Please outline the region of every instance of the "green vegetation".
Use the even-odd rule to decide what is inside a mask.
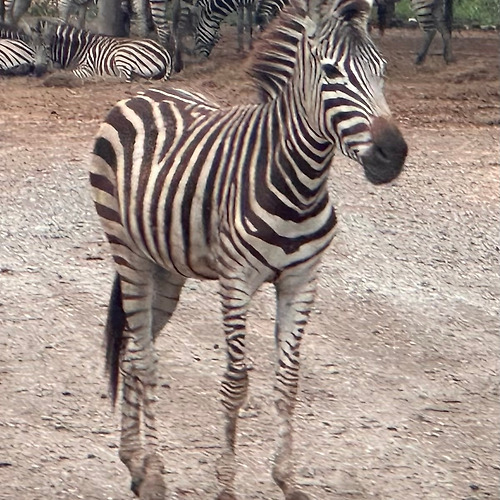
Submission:
[[[500,26],[500,0],[454,0],[454,24],[458,25],[477,26]],[[406,21],[414,15],[410,5],[410,0],[400,0],[396,5],[396,18]]]

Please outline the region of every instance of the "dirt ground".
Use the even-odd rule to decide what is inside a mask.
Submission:
[[[320,270],[318,296],[303,349],[300,403],[296,415],[296,449],[299,483],[315,500],[499,500],[499,485],[499,265],[499,102],[498,34],[466,31],[454,35],[455,64],[446,67],[438,54],[438,41],[424,67],[416,69],[411,62],[421,37],[418,31],[391,30],[382,38],[373,33],[388,62],[387,98],[411,148],[405,172],[391,186],[370,186],[358,165],[339,156],[331,173],[331,194],[338,208],[339,230]],[[144,82],[125,84],[102,81],[71,87],[49,87],[35,78],[3,78],[0,87],[0,500],[131,500],[128,472],[118,459],[119,417],[111,410],[103,368],[102,333],[113,272],[107,249],[89,198],[87,172],[93,134],[112,103],[150,85]],[[177,498],[206,500],[216,496],[215,461],[221,448],[222,418],[217,389],[224,364],[223,340],[215,283],[189,281],[174,319],[159,341],[161,384],[159,411],[167,482]],[[274,303],[270,286],[256,295],[250,316],[251,398],[240,425],[238,486],[242,499],[278,500],[282,497],[270,478],[269,465],[275,442],[272,384]],[[186,70],[162,85],[193,86],[228,103],[248,102],[255,96],[243,69],[249,60],[235,52],[233,32],[227,29],[211,57],[204,65],[188,64]]]

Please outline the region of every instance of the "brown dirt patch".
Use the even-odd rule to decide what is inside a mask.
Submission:
[[[498,34],[465,31],[455,36],[456,65],[445,66],[435,49],[425,66],[417,69],[411,64],[420,36],[417,31],[391,30],[378,41],[388,61],[387,97],[411,147],[406,171],[393,185],[377,188],[366,183],[358,166],[339,156],[332,171],[331,188],[340,219],[338,234],[321,267],[318,298],[303,351],[302,392],[296,420],[299,478],[305,490],[317,499],[444,500],[490,500],[499,498],[498,275],[498,157],[499,121]],[[103,373],[101,338],[112,274],[108,252],[90,202],[87,185],[87,170],[93,134],[112,103],[150,85],[141,81],[130,85],[103,81],[87,83],[77,88],[47,87],[33,77],[0,79],[0,418],[0,498],[7,500],[131,499],[128,474],[117,458],[119,417],[110,410]],[[215,497],[215,460],[220,448],[222,415],[217,394],[224,358],[215,284],[190,282],[174,320],[159,342],[162,386],[159,406],[167,482],[180,498],[204,500]],[[250,324],[250,355],[254,363],[251,402],[240,427],[238,483],[242,498],[272,500],[281,498],[268,473],[275,435],[272,403],[273,317],[272,289],[266,287],[255,297]],[[248,102],[254,95],[243,68],[247,61],[234,51],[234,32],[227,28],[209,61],[200,66],[192,65],[165,85],[190,85],[229,103]]]

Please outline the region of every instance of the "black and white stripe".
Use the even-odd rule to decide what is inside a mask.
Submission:
[[[257,4],[256,11],[256,24],[262,28],[263,28],[282,11],[284,7],[288,4],[288,0],[259,0]]]
[[[42,43],[46,45],[51,61],[65,68],[72,67],[75,75],[81,78],[88,78],[94,76],[114,76],[130,82],[134,76],[150,79],[168,79],[172,71],[172,58],[166,49],[153,40],[121,38],[95,34],[66,24],[59,24],[45,20],[40,20],[35,30],[42,38]]]
[[[411,0],[411,6],[415,14],[417,20],[424,33],[424,40],[414,63],[418,65],[423,63],[427,55],[427,53],[437,31],[441,34],[443,42],[443,56],[446,63],[452,62],[454,59],[452,54],[451,39],[453,16],[452,8],[453,0]]]
[[[238,412],[247,396],[248,369],[245,357],[246,316],[251,297],[264,282],[274,282],[277,300],[275,335],[277,348],[276,405],[278,416],[278,446],[272,475],[288,499],[310,498],[296,491],[292,460],[292,416],[298,390],[300,344],[314,299],[315,275],[320,258],[332,239],[336,219],[326,186],[336,148],[363,166],[367,179],[376,184],[389,182],[401,172],[408,148],[397,127],[389,120],[389,110],[382,93],[385,63],[366,32],[371,0],[336,0],[327,16],[317,24],[308,17],[302,0],[294,0],[264,34],[261,47],[256,48],[252,75],[261,92],[258,104],[223,108],[200,94],[180,89],[150,90],[115,104],[97,134],[90,178],[95,206],[111,248],[117,272],[109,306],[107,328],[107,359],[112,397],[116,398],[119,373],[123,378],[121,458],[131,472],[133,490],[142,498],[166,498],[154,411],[157,365],[154,341],[172,316],[186,278],[219,280],[228,363],[221,390],[226,416],[226,439],[216,473],[222,490],[219,499],[235,500],[235,443]]]
[[[245,29],[248,33],[249,41],[249,47],[252,48],[252,37],[254,4],[255,0],[198,0],[195,6],[196,12],[195,49],[203,57],[208,57],[214,47],[220,38],[220,26],[222,21],[229,15],[234,12],[238,12],[238,49],[243,51],[243,39]]]
[[[35,51],[29,44],[22,40],[16,39],[8,39],[2,38],[0,41],[0,75],[25,75],[34,72],[35,66]]]

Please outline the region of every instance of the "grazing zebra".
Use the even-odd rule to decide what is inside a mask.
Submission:
[[[46,46],[51,61],[65,68],[71,67],[76,76],[82,78],[89,78],[93,76],[116,76],[128,82],[135,76],[151,79],[167,79],[171,76],[172,66],[171,56],[166,49],[153,40],[120,38],[96,34],[65,24],[60,24],[45,20],[39,20],[34,30],[43,39],[39,43]]]
[[[253,20],[254,0],[198,0],[195,6],[197,17],[195,35],[195,50],[204,57],[208,57],[219,38],[220,25],[223,19],[233,12],[238,11],[238,49],[243,51],[243,33],[245,29],[245,11],[246,13],[246,23],[249,39],[249,47],[252,48],[252,28]]]
[[[424,33],[424,40],[415,60],[415,64],[419,65],[423,63],[426,57],[428,51],[437,31],[441,34],[443,42],[443,56],[446,63],[453,62],[454,59],[452,54],[451,37],[453,18],[453,0],[411,0],[411,6],[416,16],[418,22]]]
[[[132,474],[132,489],[141,499],[166,498],[155,418],[157,359],[154,342],[176,308],[186,278],[219,280],[227,354],[227,366],[220,391],[226,414],[225,441],[216,473],[222,490],[217,499],[235,500],[235,449],[238,412],[248,395],[248,366],[245,360],[246,313],[252,296],[265,281],[274,283],[277,299],[275,334],[278,354],[275,383],[278,418],[278,445],[272,475],[288,500],[305,500],[310,497],[298,491],[293,476],[292,443],[292,418],[298,390],[299,348],[314,298],[315,275],[321,256],[332,240],[336,217],[326,188],[336,148],[362,165],[367,179],[376,185],[392,181],[402,170],[408,148],[398,128],[389,120],[390,111],[382,93],[385,63],[366,32],[371,0],[335,0],[328,15],[316,23],[307,15],[303,0],[292,0],[277,21],[266,30],[250,71],[260,91],[260,103],[223,108],[198,93],[180,89],[148,90],[114,105],[95,138],[90,181],[96,210],[110,244],[116,269],[106,328],[107,348],[106,354],[112,400],[116,401],[119,375],[123,378],[120,457]]]

